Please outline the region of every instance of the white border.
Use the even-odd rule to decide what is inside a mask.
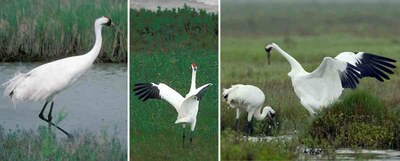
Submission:
[[[218,160],[220,161],[221,159],[221,105],[221,95],[220,97],[221,91],[221,52],[221,1],[223,0],[218,0]]]
[[[127,161],[131,160],[130,159],[130,0],[127,0],[127,49],[127,71]]]

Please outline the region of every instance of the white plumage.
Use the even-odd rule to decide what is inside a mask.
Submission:
[[[139,83],[135,84],[134,92],[135,91],[135,95],[139,97],[137,98],[145,101],[149,99],[161,99],[165,100],[169,103],[174,107],[178,114],[175,124],[182,123],[183,125],[183,144],[184,146],[185,135],[184,131],[186,124],[191,125],[190,141],[192,144],[192,136],[196,125],[199,101],[203,96],[208,87],[212,85],[211,83],[206,84],[196,89],[196,76],[197,66],[193,63],[191,67],[192,69],[192,77],[190,90],[186,96],[184,97],[170,87],[163,83]]]
[[[238,120],[240,116],[240,111],[245,111],[248,113],[247,118],[248,124],[247,131],[249,135],[251,131],[251,123],[253,116],[259,121],[263,120],[267,116],[273,119],[275,115],[275,111],[269,106],[264,107],[261,113],[261,110],[265,100],[265,96],[263,92],[259,88],[252,85],[236,84],[238,85],[233,85],[228,89],[223,89],[223,98],[228,104],[231,108],[235,108],[237,113],[235,126],[237,129]]]
[[[46,101],[45,105],[39,115],[41,119],[56,127],[69,136],[69,134],[51,122],[52,118],[51,113],[53,106],[54,98],[57,94],[70,86],[83,74],[88,71],[97,57],[101,49],[102,39],[101,32],[102,26],[106,25],[107,26],[113,25],[111,21],[108,17],[97,18],[94,24],[95,32],[95,43],[92,49],[87,53],[83,55],[69,57],[41,65],[26,73],[17,73],[14,78],[11,79],[3,84],[6,88],[3,95],[10,98],[14,105],[24,101]],[[43,118],[43,112],[45,109],[48,102],[52,102],[48,119]]]
[[[265,49],[268,54],[268,58],[270,58],[270,53],[272,49],[277,50],[282,56],[286,58],[291,66],[291,71],[287,74],[291,78],[293,87],[296,94],[300,100],[301,104],[308,110],[311,115],[313,115],[319,110],[337,101],[344,88],[348,88],[355,89],[359,83],[359,79],[366,77],[374,77],[383,82],[383,78],[390,79],[386,73],[393,74],[393,71],[389,68],[395,68],[395,66],[390,63],[397,62],[395,60],[372,54],[361,52],[353,53],[355,52],[345,52],[341,53],[334,59],[330,57],[325,57],[319,67],[310,73],[304,70],[300,64],[291,56],[284,51],[276,44],[273,43],[266,46]]]

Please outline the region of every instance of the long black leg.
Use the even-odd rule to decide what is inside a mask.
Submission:
[[[48,120],[44,118],[43,113],[48,103],[49,102],[46,102],[41,111],[39,114],[39,118],[47,122],[48,122]]]
[[[52,112],[54,103],[52,100],[50,108],[48,115],[48,120],[47,118],[48,122],[51,122],[53,118],[52,117]],[[50,130],[51,124],[49,123],[48,125]]]
[[[236,119],[235,124],[235,130],[238,131],[238,120],[240,119]]]
[[[53,118],[52,117],[52,113],[54,102],[52,102],[50,108],[50,110],[48,114],[48,121],[50,121],[51,122]]]
[[[67,132],[58,126],[53,123],[48,119],[45,119],[43,115],[43,113],[48,103],[49,102],[46,102],[39,115],[39,118],[47,122],[51,125],[55,127],[64,133],[70,138],[72,138],[72,135],[71,135]],[[52,102],[51,109],[50,108],[50,113],[52,112],[52,109],[54,102]],[[48,114],[50,115],[52,114]]]
[[[185,127],[183,127],[183,138],[182,145],[184,149],[185,134]]]
[[[252,121],[249,121],[247,127],[247,132],[248,136],[250,136],[252,128]]]
[[[190,137],[190,143],[192,146],[192,144],[193,130],[192,132],[191,130]]]

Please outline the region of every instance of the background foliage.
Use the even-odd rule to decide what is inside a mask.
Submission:
[[[108,16],[116,24],[120,27],[123,32],[118,32],[114,29],[109,27],[104,27],[102,32],[103,38],[102,50],[97,60],[99,62],[127,62],[127,2],[123,0],[98,0],[94,1],[78,0],[62,0],[58,1],[48,0],[39,1],[21,0],[16,1],[10,0],[2,0],[0,7],[0,62],[10,62],[21,61],[26,62],[49,61],[75,55],[83,54],[89,51],[94,44],[94,20],[102,16]]]

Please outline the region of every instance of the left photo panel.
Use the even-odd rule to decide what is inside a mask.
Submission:
[[[5,96],[0,98],[0,160],[127,160],[127,120],[127,87],[128,19],[127,0],[103,0],[97,1],[75,0],[67,0],[55,1],[51,0],[35,1],[24,0],[18,1],[5,0],[0,4],[0,93]]]

